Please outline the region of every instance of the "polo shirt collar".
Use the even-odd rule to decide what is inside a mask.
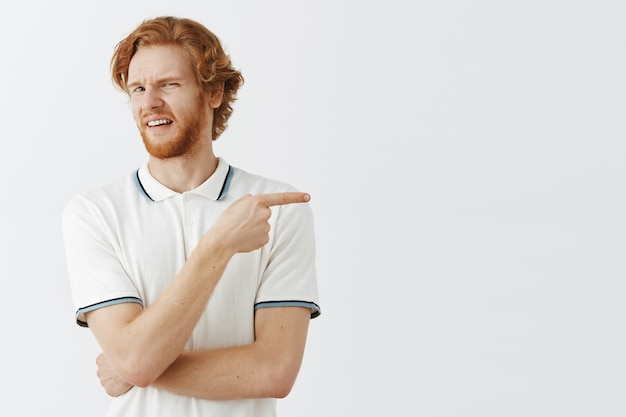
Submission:
[[[220,157],[218,157],[218,164],[216,169],[212,175],[203,183],[195,189],[188,193],[200,195],[212,200],[218,200],[223,198],[227,193],[234,170],[229,164]],[[148,198],[153,201],[159,202],[180,194],[170,189],[159,182],[152,176],[148,168],[147,162],[135,172],[135,182],[140,192]]]

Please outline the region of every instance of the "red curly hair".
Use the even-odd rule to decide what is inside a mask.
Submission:
[[[195,70],[198,81],[204,91],[218,91],[223,87],[223,97],[221,105],[215,110],[212,129],[214,141],[226,130],[228,120],[233,110],[232,105],[236,99],[236,93],[244,81],[242,74],[233,68],[230,58],[224,51],[218,38],[204,26],[190,19],[165,16],[144,21],[125,38],[116,45],[111,61],[111,73],[114,84],[122,91],[129,93],[127,86],[129,63],[139,48],[147,46],[172,44],[182,46]]]

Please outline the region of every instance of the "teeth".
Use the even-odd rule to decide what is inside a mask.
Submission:
[[[167,119],[160,119],[162,120],[157,120],[148,122],[147,125],[151,127],[158,126],[171,123],[171,121]]]

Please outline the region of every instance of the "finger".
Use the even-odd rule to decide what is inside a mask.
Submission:
[[[302,203],[310,201],[310,196],[308,193],[300,192],[281,192],[283,193],[264,194],[260,194],[255,197],[264,205],[269,207],[272,206],[289,204],[296,203]]]

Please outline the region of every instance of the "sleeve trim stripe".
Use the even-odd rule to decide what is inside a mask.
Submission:
[[[133,297],[122,297],[120,298],[114,299],[101,302],[84,307],[78,309],[75,316],[78,325],[82,327],[88,327],[88,325],[85,321],[79,320],[78,317],[86,313],[100,308],[119,304],[132,302],[133,303],[137,303],[143,306],[143,302],[139,298]]]
[[[319,306],[313,302],[309,302],[293,300],[287,300],[285,301],[274,301],[260,302],[255,305],[255,310],[262,308],[273,307],[303,307],[312,309],[311,316],[312,319],[317,317],[321,314],[321,310]]]

